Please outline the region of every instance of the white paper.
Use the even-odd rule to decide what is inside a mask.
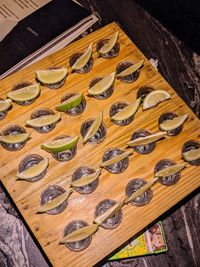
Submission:
[[[19,21],[36,11],[36,10],[40,8],[51,1],[52,0],[0,0],[0,41],[8,34]]]

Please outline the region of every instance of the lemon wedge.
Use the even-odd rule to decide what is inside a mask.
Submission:
[[[120,121],[125,120],[129,118],[134,115],[137,111],[139,107],[141,102],[141,98],[137,98],[135,102],[130,104],[118,112],[113,116],[112,115],[111,120],[116,121]]]
[[[61,117],[60,113],[57,113],[53,115],[47,115],[39,117],[34,119],[29,119],[31,120],[26,121],[26,124],[33,127],[37,127],[36,128],[45,126],[50,125],[57,122],[60,118]]]
[[[91,174],[82,176],[81,178],[72,182],[71,185],[74,187],[81,187],[89,184],[96,180],[100,175],[101,173],[101,169],[98,169],[97,171]]]
[[[115,72],[112,73],[104,77],[98,82],[88,90],[88,94],[91,95],[99,95],[103,93],[107,90],[113,85],[115,80],[116,74]]]
[[[60,68],[58,69],[53,69],[41,70],[35,71],[36,78],[43,84],[53,84],[57,83],[61,81],[66,77],[68,72],[67,69],[68,68]]]
[[[80,94],[77,94],[69,98],[65,101],[64,101],[56,107],[57,110],[62,111],[67,111],[79,105],[81,102],[83,98],[83,93],[78,93]]]
[[[110,165],[117,163],[126,158],[132,154],[133,154],[133,151],[127,151],[110,159],[101,163],[100,166],[100,167],[104,168],[103,167],[111,166]]]
[[[83,143],[86,143],[89,139],[95,135],[99,128],[103,120],[103,111],[99,112],[99,113],[97,117],[93,122],[87,132],[83,139]]]
[[[17,133],[19,134],[14,134],[13,136],[13,134],[2,136],[0,136],[0,142],[6,143],[9,144],[13,144],[20,143],[25,141],[30,137],[30,133]]]
[[[11,99],[8,99],[4,100],[0,100],[0,112],[2,112],[8,110],[12,104],[12,100]]]
[[[160,139],[166,135],[168,133],[166,132],[160,132],[153,134],[143,137],[139,137],[135,139],[128,142],[127,145],[131,147],[142,145],[148,144],[152,142],[154,142]]]
[[[64,138],[55,140],[50,142],[51,143],[43,144],[42,143],[41,148],[49,152],[55,153],[64,151],[70,149],[78,143],[79,137],[77,136],[73,138],[69,137]]]
[[[167,91],[163,90],[157,90],[159,89],[155,90],[151,92],[147,95],[146,96],[144,99],[143,104],[143,110],[145,110],[153,107],[162,102],[171,98],[171,96]]]
[[[189,162],[194,161],[200,159],[200,148],[196,148],[198,149],[192,149],[182,154],[182,155],[184,159],[184,160]]]
[[[39,83],[35,83],[37,84],[30,85],[14,91],[7,93],[7,97],[15,101],[28,101],[33,99],[37,97],[40,93],[40,87]]]
[[[77,70],[81,69],[87,64],[89,60],[92,55],[93,50],[92,46],[92,42],[87,49],[81,56],[74,64],[72,67],[72,70]]]
[[[61,244],[74,242],[78,242],[90,236],[95,233],[98,229],[98,224],[93,224],[81,228],[72,232],[64,237],[59,243]]]
[[[28,180],[33,178],[39,175],[43,172],[45,171],[48,166],[49,161],[47,157],[46,157],[38,163],[23,171],[19,173],[19,171],[16,175],[16,178],[22,180]]]
[[[174,117],[173,119],[164,121],[164,122],[159,125],[160,129],[164,131],[170,131],[179,127],[185,122],[188,117],[188,114],[186,114],[182,116]]]
[[[117,74],[117,77],[125,77],[130,75],[140,69],[144,63],[144,60],[141,60],[141,61],[132,65],[121,72]]]
[[[69,189],[69,190],[55,198],[54,198],[47,202],[43,205],[41,206],[37,212],[38,213],[44,213],[55,208],[60,205],[66,200],[67,200],[71,193],[72,193],[73,189]]]
[[[100,54],[106,54],[110,52],[113,47],[114,47],[118,40],[119,34],[118,30],[117,32],[116,32],[111,36],[110,36],[108,40],[101,48],[98,52]]]

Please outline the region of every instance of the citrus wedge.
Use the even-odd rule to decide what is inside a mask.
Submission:
[[[0,112],[2,112],[8,110],[9,108],[12,104],[12,100],[11,99],[7,99],[5,100],[0,100]]]
[[[165,131],[169,131],[175,129],[179,127],[185,122],[188,117],[188,114],[186,114],[182,116],[175,117],[171,120],[167,120],[160,124],[159,126],[161,130]]]
[[[49,152],[55,153],[64,151],[70,149],[75,145],[78,143],[79,137],[78,138],[77,136],[73,138],[69,137],[64,138],[55,140],[50,142],[51,143],[43,144],[42,143],[41,148]]]
[[[125,77],[132,74],[133,73],[140,69],[144,63],[144,60],[143,60],[139,61],[139,62],[132,65],[121,72],[117,74],[117,77]]]
[[[31,100],[35,98],[39,95],[40,91],[40,87],[39,83],[35,83],[37,84],[30,85],[14,91],[12,91],[7,94],[7,97],[15,101],[27,101]]]
[[[114,71],[113,73],[112,73],[108,75],[103,78],[88,90],[88,94],[91,95],[99,95],[103,93],[107,90],[113,85],[115,80],[116,74]]]
[[[141,99],[142,98],[137,98],[135,102],[130,104],[118,112],[113,116],[112,115],[111,120],[118,121],[126,120],[127,119],[134,115],[137,111],[140,105]]]
[[[157,177],[166,177],[174,174],[180,171],[184,168],[186,167],[187,163],[181,163],[179,164],[178,164],[168,167],[157,172],[156,172],[154,176]]]
[[[135,140],[132,140],[127,143],[128,146],[131,147],[142,145],[148,144],[152,142],[154,142],[160,139],[166,135],[168,133],[166,132],[158,132],[158,133],[143,137],[136,138]]]
[[[47,157],[44,158],[44,159],[39,162],[39,163],[34,165],[27,169],[22,172],[19,173],[19,171],[16,175],[16,178],[22,180],[28,180],[35,177],[39,175],[43,172],[45,171],[48,166],[49,161]]]
[[[71,193],[72,193],[73,189],[69,189],[69,190],[55,198],[54,198],[47,202],[43,205],[41,206],[37,212],[38,213],[43,213],[53,209],[60,205],[66,200],[67,200]]]
[[[68,72],[67,69],[68,68],[61,68],[57,69],[53,69],[41,70],[35,71],[36,78],[42,83],[45,84],[53,84],[57,83],[61,81],[66,77]]]
[[[99,128],[103,120],[103,111],[101,111],[98,115],[96,119],[94,120],[86,134],[83,139],[83,143],[86,143],[89,139],[95,135]]]
[[[77,94],[69,98],[68,99],[57,106],[56,109],[60,111],[67,111],[79,105],[81,102],[83,98],[83,93],[78,93],[80,94]]]
[[[82,68],[87,64],[89,60],[92,55],[93,50],[92,46],[92,42],[87,49],[81,56],[74,64],[72,67],[72,70],[78,70]]]
[[[18,134],[11,135],[0,136],[0,142],[6,143],[9,144],[13,144],[20,143],[25,141],[30,137],[30,133],[20,133]]]
[[[89,225],[74,231],[71,233],[65,236],[59,243],[62,244],[66,243],[77,242],[82,240],[90,236],[95,233],[98,229],[98,224],[91,224],[93,225]]]
[[[171,98],[171,96],[167,91],[163,90],[157,90],[159,89],[155,90],[151,92],[147,95],[146,96],[144,99],[143,104],[143,110],[145,110],[153,107],[162,102]]]
[[[89,184],[96,180],[100,175],[101,171],[101,169],[98,169],[96,172],[88,175],[86,175],[77,180],[74,181],[70,184],[74,187],[81,187]]]
[[[101,163],[100,166],[100,167],[104,167],[117,163],[126,158],[132,154],[133,154],[133,151],[127,151],[110,159]]]
[[[117,203],[111,207],[103,213],[95,218],[94,220],[94,224],[95,223],[99,225],[101,224],[106,220],[111,217],[115,214],[122,208],[125,203],[125,199],[122,201]]]
[[[113,47],[114,47],[118,40],[119,34],[118,30],[117,32],[116,32],[111,36],[110,36],[108,40],[101,48],[98,52],[100,53],[98,54],[106,54],[110,52]]]
[[[157,182],[158,178],[156,178],[152,179],[152,180],[148,182],[136,191],[131,194],[131,196],[126,199],[126,204],[133,200],[139,196],[140,196],[144,193],[150,188],[151,188],[151,186]]]
[[[182,154],[182,155],[184,159],[184,160],[189,162],[194,161],[200,159],[200,148],[196,148],[198,149],[192,149]]]
[[[61,117],[60,113],[57,113],[53,115],[47,115],[39,117],[34,119],[29,119],[31,120],[26,121],[26,124],[33,127],[41,127],[45,126],[50,125],[57,122],[60,118]]]

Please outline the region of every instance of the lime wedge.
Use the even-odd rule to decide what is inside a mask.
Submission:
[[[157,177],[166,177],[174,174],[180,171],[184,168],[186,167],[187,163],[181,163],[179,164],[178,164],[168,167],[157,172],[156,172],[154,176]]]
[[[118,112],[113,116],[112,115],[111,120],[118,121],[126,120],[127,119],[134,115],[138,109],[140,105],[141,99],[142,98],[137,98],[135,102],[130,104]]]
[[[99,95],[103,93],[107,90],[113,85],[115,80],[116,74],[114,71],[113,73],[112,73],[107,76],[106,76],[103,78],[88,90],[88,94],[91,95]]]
[[[68,68],[61,68],[57,69],[53,69],[41,70],[35,71],[36,78],[42,83],[45,84],[53,84],[57,83],[61,81],[66,77],[68,72],[67,69]]]
[[[108,160],[101,163],[100,166],[100,167],[104,167],[117,163],[126,158],[132,154],[133,154],[133,153],[132,149],[131,151],[128,151],[114,157]]]
[[[41,127],[45,126],[50,125],[57,122],[60,118],[61,117],[60,113],[57,113],[53,115],[47,115],[39,117],[34,119],[29,119],[31,120],[26,121],[26,124],[33,127]]]
[[[12,134],[4,136],[0,136],[0,142],[6,143],[9,144],[13,144],[20,143],[25,141],[30,137],[30,133],[21,133],[17,134],[12,135],[14,134]]]
[[[151,92],[147,95],[146,96],[144,99],[143,104],[143,110],[145,110],[153,107],[162,102],[171,98],[171,96],[167,91],[163,90],[157,90],[159,89],[155,90]]]
[[[103,213],[95,218],[94,220],[94,224],[95,223],[99,225],[101,224],[106,220],[111,217],[115,214],[122,208],[125,203],[125,198],[124,200],[118,203],[117,203],[111,207]]]
[[[40,87],[39,83],[35,83],[37,84],[30,85],[14,91],[12,91],[7,94],[7,97],[15,101],[27,101],[31,100],[35,98],[39,95],[40,91]]]
[[[101,169],[98,169],[96,172],[88,175],[86,175],[77,180],[74,181],[70,184],[74,187],[81,187],[89,184],[96,180],[100,175],[101,171]]]
[[[166,132],[158,132],[158,133],[143,137],[136,138],[135,140],[132,140],[127,143],[128,146],[131,147],[142,145],[148,144],[152,142],[154,142],[160,139],[166,135],[168,133]]]
[[[66,243],[77,242],[82,240],[90,236],[95,233],[98,229],[98,224],[91,224],[93,225],[89,225],[74,231],[64,237],[59,243],[62,244]]]
[[[80,94],[77,94],[69,98],[68,99],[57,106],[56,109],[60,111],[67,111],[79,105],[81,102],[83,98],[83,93],[78,93]]]
[[[7,99],[5,100],[0,100],[0,112],[2,112],[8,110],[9,108],[12,104],[12,100],[11,99]]]
[[[83,139],[83,143],[86,143],[89,139],[95,135],[99,128],[103,120],[103,111],[101,111],[98,115],[96,119],[94,120],[86,134],[84,138]]]
[[[44,159],[39,162],[39,163],[34,165],[27,169],[22,172],[19,173],[19,172],[16,174],[16,178],[22,180],[28,180],[35,177],[39,175],[44,171],[45,171],[48,166],[48,163],[49,161],[47,157],[44,158]]]
[[[184,153],[183,152],[183,156],[184,160],[189,162],[194,161],[200,159],[200,148],[196,149],[192,149]]]
[[[41,148],[49,152],[55,153],[64,151],[70,149],[75,145],[78,143],[79,137],[78,138],[77,136],[73,138],[69,137],[64,138],[55,140],[50,142],[51,143],[43,144],[42,143]]]
[[[72,193],[73,189],[69,189],[69,190],[57,197],[52,199],[44,204],[44,205],[41,206],[37,212],[38,213],[43,213],[53,209],[60,205],[66,200],[67,200],[71,193]]]
[[[98,54],[106,54],[110,52],[113,47],[114,47],[118,40],[119,34],[118,30],[117,32],[116,32],[111,36],[110,36],[108,40],[102,47],[98,52],[100,53]]]
[[[81,56],[74,64],[72,67],[72,70],[78,70],[84,67],[88,62],[91,56],[93,51],[92,46],[92,42],[87,49]]]
[[[140,196],[144,193],[150,188],[157,182],[158,178],[155,178],[153,179],[144,185],[136,191],[132,193],[130,197],[126,199],[126,204],[135,199],[139,196]]]
[[[144,60],[141,60],[141,61],[137,63],[132,65],[121,72],[117,74],[117,77],[125,77],[129,75],[130,75],[135,72],[141,68],[144,62]]]
[[[161,130],[165,131],[169,131],[177,128],[183,124],[186,120],[188,118],[188,114],[186,114],[182,116],[175,117],[171,120],[167,120],[160,124],[159,126]]]

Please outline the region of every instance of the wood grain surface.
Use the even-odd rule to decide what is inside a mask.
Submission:
[[[89,73],[82,75],[74,73],[68,75],[65,85],[56,91],[43,87],[39,98],[29,106],[23,107],[15,104],[4,120],[0,122],[1,129],[10,124],[18,124],[25,127],[25,120],[29,119],[33,110],[43,107],[54,109],[64,94],[74,92],[83,92],[87,102],[86,112],[77,117],[70,117],[66,114],[62,114],[61,120],[53,131],[42,135],[29,128],[26,130],[31,133],[31,139],[22,150],[15,152],[9,152],[1,148],[1,157],[0,161],[1,167],[2,181],[28,224],[54,266],[88,266],[93,265],[110,253],[198,187],[200,182],[197,178],[198,168],[190,166],[182,171],[181,180],[175,186],[167,187],[157,184],[153,187],[154,196],[152,201],[146,206],[139,208],[128,205],[123,210],[123,221],[116,230],[108,230],[100,229],[93,237],[91,245],[85,250],[79,253],[72,252],[57,243],[62,238],[64,226],[73,219],[82,219],[91,224],[95,207],[101,199],[110,198],[117,200],[123,199],[126,184],[133,178],[140,177],[148,180],[152,179],[154,166],[160,159],[167,158],[181,162],[181,147],[186,140],[192,139],[198,140],[200,132],[200,123],[193,113],[177,95],[169,85],[146,59],[138,80],[131,84],[126,84],[116,80],[114,93],[110,98],[101,101],[87,96],[88,85],[93,77],[106,75],[114,71],[118,63],[126,59],[130,59],[136,62],[145,57],[117,25],[113,23],[89,35],[64,49],[27,68],[7,78],[0,83],[2,93],[1,97],[5,97],[6,92],[10,91],[13,85],[23,80],[34,82],[34,70],[41,69],[53,66],[68,66],[69,57],[74,53],[85,50],[90,43],[94,44],[94,67]],[[111,147],[125,148],[126,143],[134,131],[142,128],[154,132],[158,131],[158,117],[166,111],[170,111],[182,115],[188,112],[189,118],[184,125],[182,133],[175,137],[169,137],[158,143],[154,152],[148,155],[139,155],[135,153],[129,160],[129,166],[125,172],[118,175],[110,174],[103,169],[98,188],[90,195],[81,195],[77,193],[73,193],[69,200],[69,205],[63,213],[53,216],[45,214],[40,215],[36,214],[39,205],[41,192],[51,184],[63,184],[66,188],[70,181],[73,171],[80,166],[87,166],[96,167],[101,160],[104,152]],[[77,155],[71,161],[63,163],[57,162],[48,154],[40,149],[40,144],[50,140],[59,135],[65,134],[73,136],[80,135],[80,126],[86,119],[95,117],[100,110],[104,110],[104,122],[107,128],[107,135],[105,140],[97,145],[87,144],[83,146],[82,139],[79,143]],[[161,104],[153,109],[144,112],[140,109],[137,113],[133,122],[128,126],[120,127],[110,122],[109,111],[111,104],[120,100],[130,102],[135,100],[137,89],[145,85],[151,85],[157,88],[161,88],[170,92],[172,99]],[[20,161],[26,154],[37,153],[43,156],[49,155],[50,163],[47,175],[41,181],[34,183],[15,181],[15,175]],[[98,58],[95,48],[96,42],[100,39],[108,36],[119,29],[120,52],[117,57],[109,60]]]

